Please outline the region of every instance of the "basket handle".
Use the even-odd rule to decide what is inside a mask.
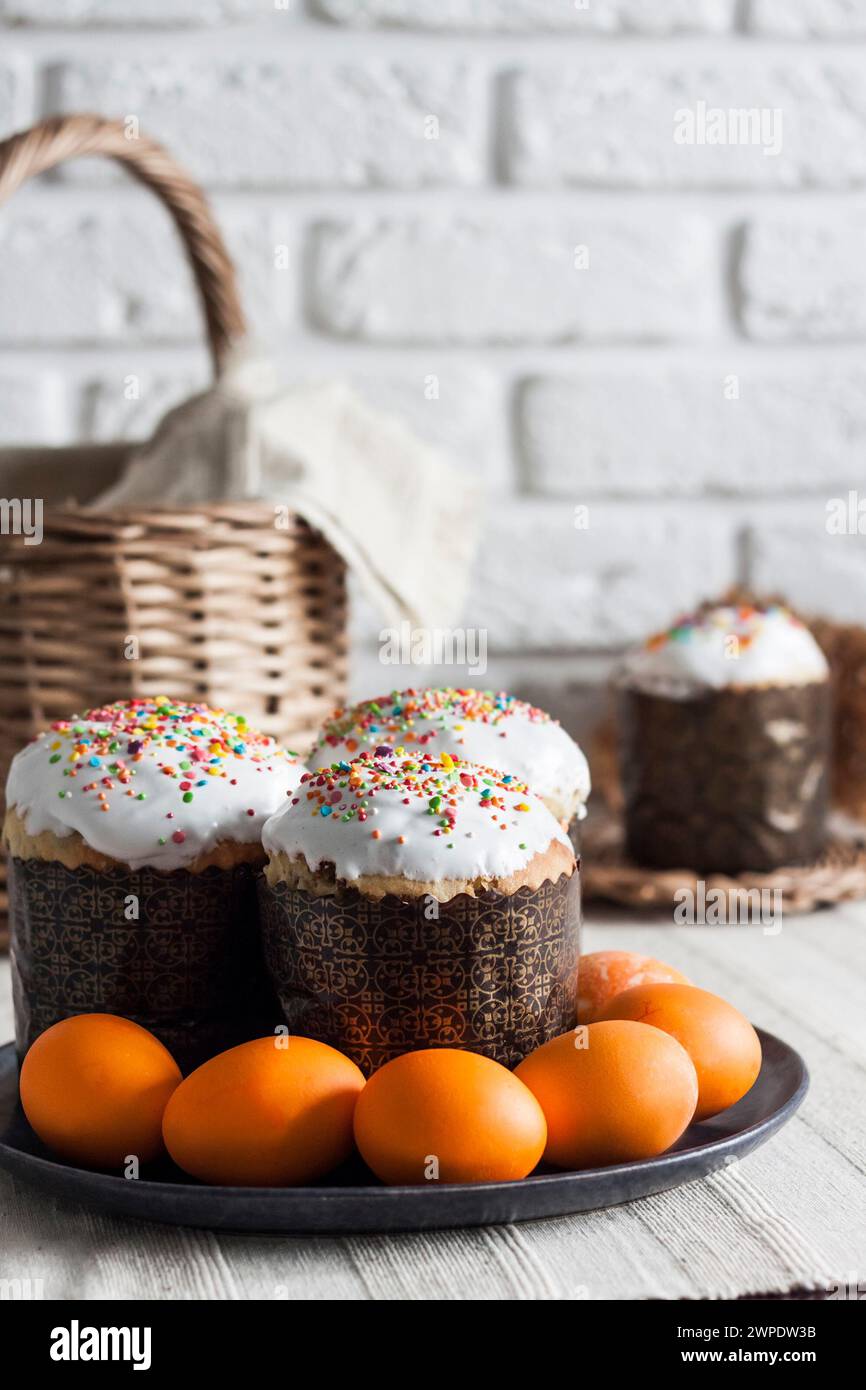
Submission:
[[[214,370],[218,376],[231,345],[245,335],[245,320],[239,299],[235,269],[203,191],[159,144],[143,136],[130,139],[123,122],[86,114],[51,117],[0,142],[0,205],[27,180],[77,156],[100,154],[118,161],[137,179],[157,194],[173,219],[190,263],[203,307]]]

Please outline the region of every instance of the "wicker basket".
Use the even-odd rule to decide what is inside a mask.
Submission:
[[[256,724],[291,747],[309,746],[320,721],[344,696],[347,664],[345,566],[331,547],[299,518],[278,529],[272,506],[240,504],[88,514],[80,506],[118,477],[130,448],[121,446],[0,451],[0,496],[40,496],[44,503],[43,542],[28,546],[21,537],[3,537],[0,562],[0,788],[14,752],[49,721],[104,701],[159,693],[237,708]],[[0,143],[0,204],[27,179],[78,155],[102,154],[117,160],[161,198],[179,230],[202,301],[215,374],[244,328],[233,266],[202,192],[158,145],[145,139],[128,140],[121,124],[83,115],[52,119]],[[0,932],[5,922],[5,868],[0,868]]]

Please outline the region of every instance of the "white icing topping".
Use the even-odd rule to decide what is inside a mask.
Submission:
[[[406,747],[407,753],[419,747],[433,756],[443,752],[486,766],[504,769],[526,783],[551,806],[562,807],[565,816],[577,800],[577,814],[582,817],[590,790],[589,768],[584,753],[558,722],[542,711],[507,694],[485,691],[431,688],[396,692],[337,713],[325,726],[307,765],[316,770],[340,759],[349,760],[365,749],[387,744]]]
[[[543,802],[516,777],[449,757],[399,755],[384,744],[378,750],[366,751],[351,763],[306,775],[290,803],[265,823],[262,839],[267,852],[303,858],[311,870],[333,864],[338,879],[350,882],[364,875],[398,876],[414,882],[505,877],[522,868],[555,841],[571,849],[569,838]]]
[[[248,729],[243,718],[203,706],[160,701],[121,702],[58,724],[36,738],[13,759],[6,787],[7,805],[15,807],[32,837],[48,831],[61,838],[77,831],[91,848],[134,868],[148,865],[165,870],[180,869],[221,841],[257,843],[265,820],[284,804],[305,770],[302,763],[270,738]]]
[[[625,659],[620,678],[622,683],[635,689],[672,698],[685,698],[699,690],[766,685],[803,685],[828,679],[827,661],[810,631],[783,607],[774,605],[766,609],[721,605],[685,618],[666,633],[655,636]]]

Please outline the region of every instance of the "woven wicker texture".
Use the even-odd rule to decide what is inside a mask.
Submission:
[[[805,913],[841,902],[866,897],[866,842],[831,837],[822,855],[811,864],[784,868],[765,873],[744,872],[736,876],[709,874],[703,878],[705,894],[723,893],[727,920],[733,923],[754,921],[755,893],[781,893],[781,909],[786,915]],[[622,819],[617,815],[599,811],[581,832],[583,893],[586,901],[601,900],[642,910],[672,913],[685,889],[700,900],[699,878],[690,868],[659,870],[637,866],[624,855]]]
[[[184,510],[149,509],[89,516],[73,505],[45,508],[43,543],[27,546],[21,537],[4,537],[0,568],[0,787],[14,752],[48,722],[102,702],[156,693],[231,707],[291,747],[305,748],[328,712],[344,698],[347,661],[345,566],[330,546],[297,517],[278,527],[272,506],[235,503]],[[142,137],[130,141],[122,124],[86,115],[52,119],[0,143],[0,204],[26,180],[74,156],[103,154],[116,160],[159,196],[174,220],[198,286],[215,371],[245,330],[234,268],[202,192],[161,147]],[[5,868],[0,879],[0,940],[6,923]],[[69,451],[69,457],[81,469],[81,450]]]

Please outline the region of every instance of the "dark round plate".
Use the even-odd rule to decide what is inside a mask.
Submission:
[[[763,1066],[753,1089],[735,1106],[715,1118],[691,1126],[672,1150],[651,1160],[577,1172],[540,1172],[519,1182],[382,1187],[358,1160],[316,1187],[256,1188],[203,1186],[186,1177],[167,1160],[136,1181],[73,1167],[53,1159],[31,1130],[18,1103],[17,1062],[13,1043],[0,1048],[0,1167],[46,1191],[114,1213],[173,1224],[239,1231],[341,1234],[473,1226],[561,1215],[612,1205],[672,1188],[703,1176],[748,1154],[775,1133],[796,1111],[808,1089],[808,1074],[801,1056],[775,1036],[758,1029],[763,1049]]]

